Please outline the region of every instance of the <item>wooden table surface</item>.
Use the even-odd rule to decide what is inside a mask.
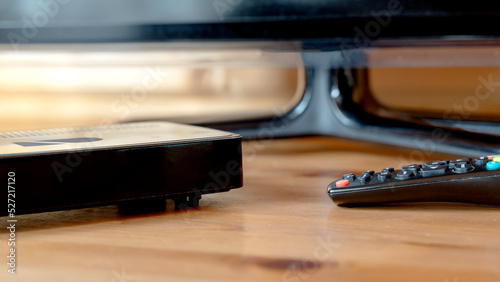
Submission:
[[[408,159],[412,151],[332,138],[316,137],[297,138],[244,142],[244,187],[225,193],[204,196],[199,209],[166,212],[137,216],[120,215],[116,206],[18,216],[17,239],[17,275],[8,274],[6,265],[0,273],[0,281],[114,281],[118,282],[165,281],[417,281],[455,282],[476,281],[488,282],[500,281],[500,208],[460,204],[411,204],[364,208],[343,208],[335,206],[326,194],[326,185],[347,172],[359,173],[369,169],[379,170],[389,166],[399,167]],[[5,217],[2,221],[2,244],[4,259],[8,251]],[[425,153],[424,161],[450,157],[445,155]]]

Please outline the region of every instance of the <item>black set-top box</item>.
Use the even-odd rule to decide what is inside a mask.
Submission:
[[[78,128],[68,128],[0,133],[0,179],[4,187],[4,199],[8,199],[8,205],[0,211],[1,216],[13,216],[19,214],[121,203],[133,204],[139,200],[158,199],[174,199],[177,208],[197,206],[202,194],[221,192],[242,186],[241,136],[208,128],[164,122],[143,122]]]

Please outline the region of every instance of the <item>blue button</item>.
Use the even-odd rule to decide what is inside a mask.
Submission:
[[[489,170],[500,170],[500,162],[496,161],[491,161],[486,164],[486,169]]]

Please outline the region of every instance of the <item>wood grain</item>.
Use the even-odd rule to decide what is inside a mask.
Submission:
[[[407,159],[412,150],[384,147],[346,140],[317,137],[303,138],[253,141],[244,143],[244,162],[245,184],[243,188],[220,194],[204,196],[199,209],[172,211],[136,216],[120,215],[116,206],[19,216],[17,235],[18,243],[18,275],[9,275],[5,266],[0,273],[0,281],[280,281],[435,281],[439,282],[500,281],[500,209],[495,207],[455,204],[412,204],[365,208],[343,208],[335,206],[326,194],[326,186],[344,173],[402,165],[402,160]],[[5,218],[2,218],[1,248],[3,255],[7,253]],[[445,158],[450,156],[431,154],[425,156],[425,160]]]

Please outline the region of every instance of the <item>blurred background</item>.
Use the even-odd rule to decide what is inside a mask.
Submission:
[[[51,127],[84,126],[143,120],[164,120],[188,123],[208,123],[263,118],[290,111],[301,100],[305,87],[305,73],[299,53],[267,53],[257,49],[218,50],[214,48],[191,50],[187,47],[177,46],[170,51],[161,45],[149,44],[95,44],[82,46],[30,46],[20,51],[0,50],[0,131],[33,129]]]
[[[355,93],[339,93],[361,106],[361,111],[383,116],[390,111],[392,116],[441,119],[448,121],[459,120],[500,122],[500,96],[496,90],[500,85],[500,42],[489,35],[497,33],[495,25],[482,25],[495,15],[495,4],[473,7],[426,1],[401,1],[402,7],[390,8],[387,1],[341,1],[309,0],[264,1],[142,0],[101,1],[95,0],[5,0],[0,14],[0,131],[108,124],[133,121],[162,120],[186,123],[207,124],[263,119],[285,114],[298,105],[312,81],[314,69],[327,67],[333,71],[328,83],[335,81],[335,70],[342,69],[361,74],[355,82]],[[485,14],[473,22],[482,29],[462,25],[468,10],[473,8]],[[335,61],[330,58],[349,58],[351,50],[363,59],[351,65]],[[322,51],[316,63],[306,62],[304,53],[318,53]],[[410,22],[395,23],[398,19],[419,21],[418,29]],[[486,91],[480,100],[476,93],[481,84]],[[367,27],[378,26],[374,35]],[[442,25],[440,29],[434,28],[438,19]]]
[[[227,44],[223,46],[200,44],[118,43],[120,44],[28,45],[15,52],[5,45],[0,50],[0,131],[4,131],[107,124],[132,121],[163,120],[186,123],[204,124],[268,118],[281,115],[291,110],[302,100],[306,87],[306,69],[299,52],[276,52]],[[490,47],[472,48],[382,48],[366,50],[367,65],[358,69],[366,74],[356,82],[363,93],[352,95],[367,111],[377,115],[377,110],[390,110],[402,115],[424,118],[494,121],[500,121],[500,95],[491,90],[500,87],[500,67],[488,63],[500,51]],[[472,52],[476,54],[462,62],[456,58]],[[474,98],[479,86],[482,99]],[[484,87],[484,81],[489,81],[492,85]],[[446,57],[451,57],[451,65]]]

